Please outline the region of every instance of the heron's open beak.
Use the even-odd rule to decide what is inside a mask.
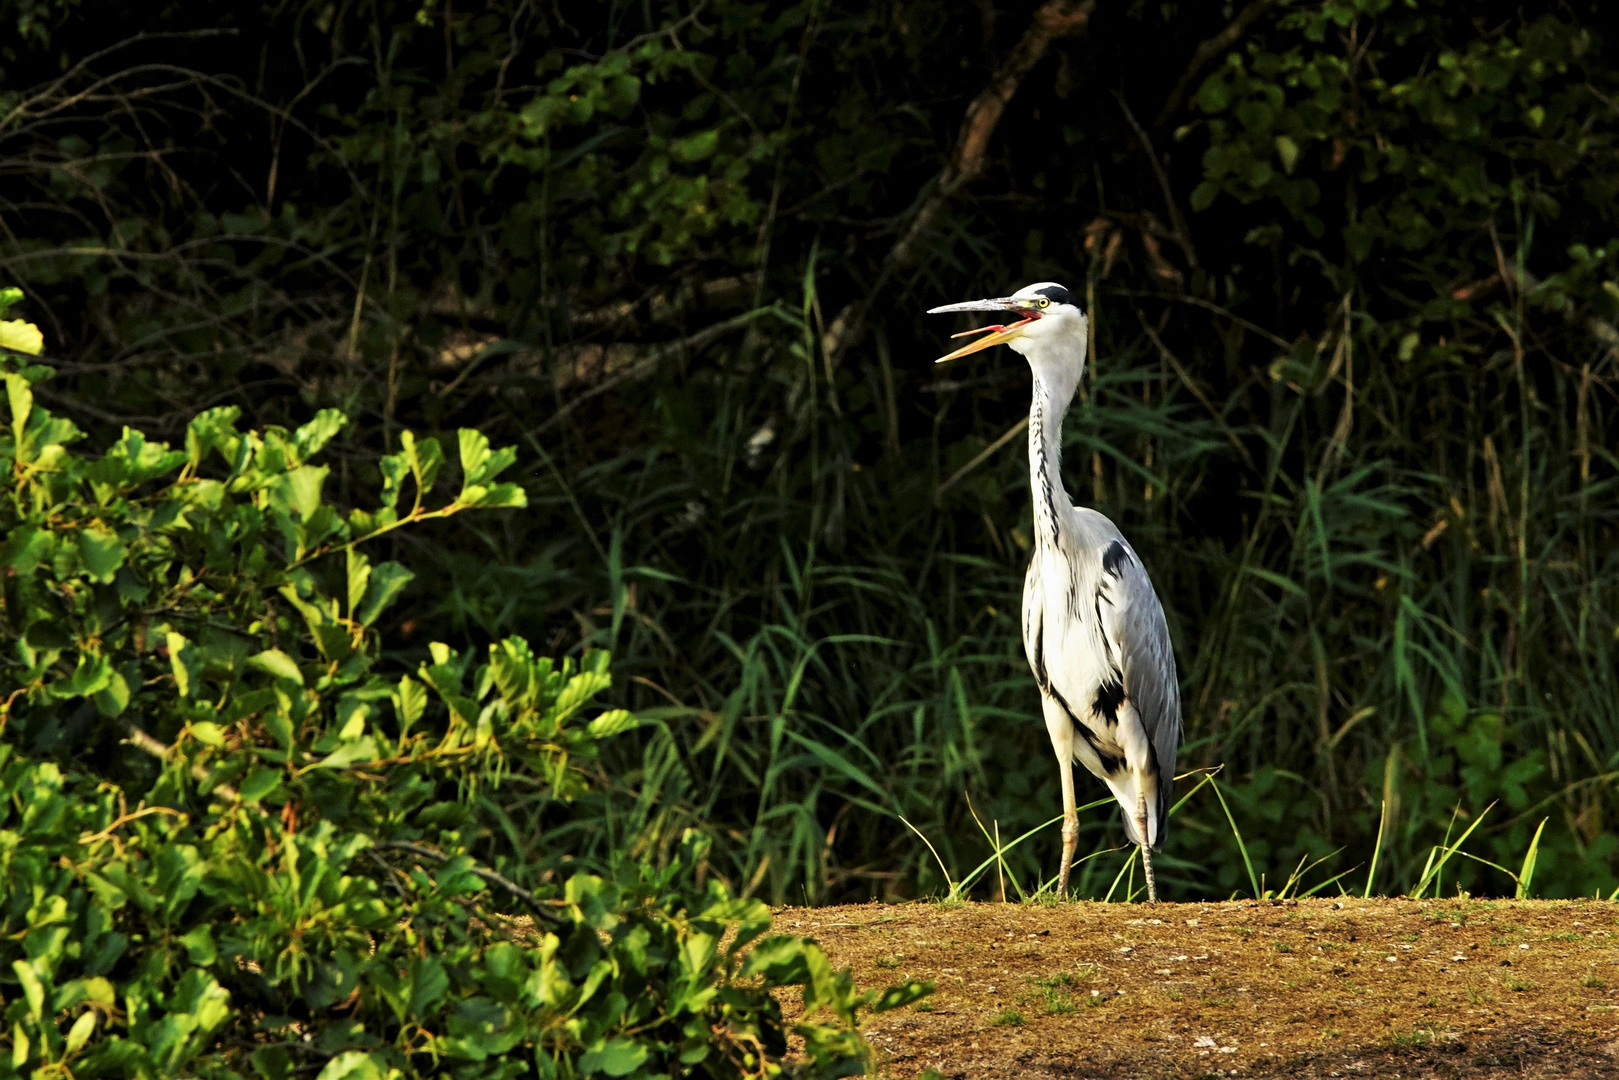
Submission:
[[[1031,323],[1041,317],[1038,313],[1025,306],[1025,302],[1009,298],[998,298],[964,302],[937,307],[929,310],[928,314],[947,313],[966,311],[1011,311],[1021,316],[1020,321],[1004,325],[993,325],[952,335],[957,338],[982,334],[988,335],[936,360],[936,364],[946,362],[1010,341],[1019,335]]]

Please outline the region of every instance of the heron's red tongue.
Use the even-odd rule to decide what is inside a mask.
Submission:
[[[953,335],[954,338],[968,336],[985,335],[977,340],[937,360],[936,364],[959,358],[1009,341],[1016,337],[1023,328],[1041,316],[1031,313],[1019,322],[1008,325],[994,325]]]
[[[979,335],[993,332],[998,333],[1018,329],[1039,318],[1038,314],[1031,313],[1018,322],[1010,325],[991,325],[966,331],[951,335],[952,339]]]

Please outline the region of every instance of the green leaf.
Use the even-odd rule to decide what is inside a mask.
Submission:
[[[51,685],[50,691],[53,696],[60,698],[73,698],[91,695],[108,687],[114,674],[110,661],[104,656],[97,654],[81,653],[74,671],[69,679]]]
[[[930,981],[911,980],[905,983],[888,986],[871,1004],[871,1012],[878,1013],[908,1006],[932,994],[935,988],[934,983]]]
[[[346,741],[358,738],[364,734],[366,721],[371,713],[370,705],[360,696],[351,694],[341,698],[334,712],[334,724],[339,739]]]
[[[587,727],[587,732],[593,739],[604,739],[639,727],[639,720],[628,710],[619,709],[605,712],[591,720]]]
[[[327,769],[341,769],[357,762],[368,762],[376,760],[380,755],[374,739],[368,736],[344,744],[319,762],[313,767]]]
[[[355,646],[350,631],[342,625],[335,623],[311,623],[309,628],[319,651],[325,658],[335,663],[341,663],[355,652]]]
[[[369,558],[352,546],[347,549],[347,599],[350,618],[353,618],[363,599],[371,574],[371,566]]]
[[[30,648],[37,650],[65,650],[73,644],[73,640],[59,622],[46,618],[42,618],[30,624],[24,635],[24,639]]]
[[[1222,75],[1217,73],[1206,79],[1197,92],[1196,100],[1199,107],[1205,114],[1215,114],[1225,111],[1231,102],[1230,87]]]
[[[1300,153],[1300,148],[1294,140],[1286,135],[1279,135],[1274,138],[1274,143],[1285,172],[1288,174],[1292,173]]]
[[[217,952],[210,928],[206,923],[195,927],[178,939],[185,948],[191,963],[201,966],[209,966],[217,961]]]
[[[407,733],[410,727],[416,723],[424,713],[427,701],[427,688],[407,675],[401,678],[395,691],[391,696],[400,730],[401,738]]]
[[[516,450],[512,446],[496,451],[490,451],[487,437],[473,429],[461,429],[459,433],[461,460],[464,477],[462,501],[473,501],[465,495],[470,489],[488,486],[488,482],[511,465],[516,460]]]
[[[98,526],[89,526],[79,533],[77,540],[81,561],[92,579],[105,584],[111,582],[127,556],[127,549],[116,533]]]
[[[43,349],[43,336],[36,323],[20,320],[0,320],[0,348],[33,356],[37,356]]]
[[[402,456],[417,484],[417,502],[422,501],[432,489],[443,463],[443,450],[436,439],[428,438],[418,442],[411,431],[407,430],[401,434]]]
[[[321,505],[323,484],[330,470],[325,466],[302,465],[275,478],[268,488],[271,504],[283,510],[295,511],[307,522]]]
[[[613,1077],[621,1077],[633,1072],[648,1060],[649,1051],[643,1042],[622,1036],[597,1045],[579,1058],[580,1075],[587,1076],[599,1073]]]
[[[384,456],[379,463],[379,469],[383,478],[383,486],[380,495],[380,502],[382,507],[389,510],[395,509],[401,492],[404,478],[412,472],[405,453]]]
[[[187,427],[186,446],[191,467],[195,469],[203,463],[209,453],[217,449],[234,468],[241,437],[234,426],[241,413],[238,406],[226,406],[207,410],[195,416]]]
[[[27,1003],[28,1014],[37,1024],[43,1016],[44,997],[44,987],[30,962],[23,960],[15,960],[11,965],[23,990],[24,996]]]
[[[177,690],[181,698],[189,698],[195,689],[194,650],[190,649],[188,640],[182,635],[171,630],[165,637],[172,671],[175,678]]]
[[[255,803],[274,791],[281,785],[282,779],[281,773],[274,769],[259,767],[254,769],[238,787],[238,792],[242,801],[247,804]]]
[[[0,569],[9,569],[23,575],[31,574],[41,563],[50,560],[55,548],[55,538],[53,534],[37,525],[28,524],[15,527],[0,548]]]
[[[7,372],[3,375],[7,389],[7,395],[11,411],[14,435],[18,448],[22,447],[25,441],[24,433],[33,408],[33,396],[27,381],[19,375]]]
[[[205,745],[216,748],[224,747],[224,729],[217,724],[209,721],[197,721],[188,726],[193,737]]]
[[[527,506],[526,491],[520,486],[514,483],[501,483],[488,488],[478,486],[470,487],[463,492],[460,500],[468,505],[479,508],[519,508]]]
[[[483,475],[482,471],[491,454],[488,438],[481,432],[475,429],[463,428],[458,431],[460,459],[464,478],[463,488],[480,482]]]
[[[92,699],[101,715],[111,718],[120,716],[127,707],[131,697],[131,690],[123,674],[114,671],[107,685],[94,693]]]
[[[396,1075],[388,1067],[385,1060],[379,1055],[356,1050],[348,1050],[330,1059],[315,1080],[389,1080],[390,1075]]]
[[[693,163],[711,157],[717,147],[719,133],[719,129],[709,129],[677,140],[670,144],[670,156],[677,161],[684,163]]]
[[[259,653],[249,659],[248,664],[277,678],[290,680],[302,685],[304,681],[302,673],[294,660],[280,649],[270,649]]]
[[[311,421],[298,428],[294,436],[294,444],[300,462],[304,462],[317,453],[347,424],[349,418],[339,410],[327,408],[319,411]]]
[[[94,1032],[96,1025],[96,1012],[92,1009],[88,1009],[77,1018],[70,1030],[65,1042],[65,1053],[70,1056],[82,1049]]]
[[[398,562],[390,561],[377,566],[368,573],[368,585],[354,618],[363,625],[370,626],[399,595],[414,578],[414,574]]]

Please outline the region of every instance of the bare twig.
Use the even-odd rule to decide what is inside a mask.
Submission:
[[[1341,304],[1342,324],[1333,361],[1328,376],[1329,381],[1340,368],[1344,369],[1345,398],[1328,447],[1322,457],[1316,476],[1317,491],[1321,490],[1328,475],[1337,465],[1347,445],[1347,440],[1353,429],[1354,381],[1351,312],[1351,294],[1345,293]]]
[[[955,484],[1007,444],[1028,426],[1029,418],[1025,416],[967,463],[960,468],[939,486],[935,493],[935,503]]]
[[[1198,270],[1198,262],[1186,224],[1174,195],[1166,170],[1153,148],[1149,135],[1140,125],[1122,95],[1115,91],[1114,95],[1131,127],[1135,132],[1151,164],[1160,187],[1171,223],[1172,234],[1177,244],[1181,249],[1190,269]]]
[[[126,741],[137,748],[163,761],[167,761],[173,749],[155,738],[133,722],[125,722]],[[212,790],[227,800],[234,802],[240,798],[238,791],[231,784],[219,783],[214,785]],[[209,769],[199,763],[193,763],[190,770],[192,777],[201,783],[207,783],[212,775]]]
[[[1213,419],[1220,423],[1228,439],[1250,469],[1254,468],[1254,463],[1247,449],[1236,435],[1224,422],[1224,417],[1199,384],[1195,381],[1182,363],[1165,344],[1138,308],[1136,313],[1145,333],[1158,350],[1161,356],[1174,370],[1184,386],[1203,404]]]
[[[617,374],[607,378],[559,407],[550,417],[532,430],[535,435],[545,432],[562,421],[585,402],[622,384],[649,376],[665,358],[686,351],[704,347],[722,336],[776,309],[767,307],[752,311],[706,328],[681,340],[657,347],[649,352],[647,356]]]
[[[555,925],[565,925],[568,921],[549,909],[532,893],[495,871],[475,865],[468,868],[468,872],[491,884],[499,886],[523,901],[536,916]],[[419,844],[405,841],[386,841],[375,846],[380,849],[399,850],[441,862],[447,862],[456,857]]]

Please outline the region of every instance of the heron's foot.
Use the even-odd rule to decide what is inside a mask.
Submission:
[[[1144,874],[1146,880],[1148,892],[1148,902],[1155,905],[1158,901],[1152,851],[1150,845],[1143,844],[1141,849],[1142,853]]]

